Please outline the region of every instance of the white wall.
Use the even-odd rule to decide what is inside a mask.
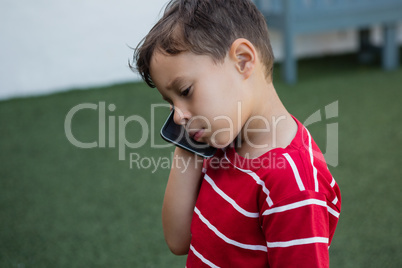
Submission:
[[[0,0],[0,100],[12,97],[44,94],[74,88],[95,86],[137,80],[137,76],[129,70],[127,63],[132,56],[132,51],[128,46],[135,47],[156,21],[160,14],[161,9],[168,0],[155,0],[151,1],[135,0],[19,0]],[[300,56],[354,50],[356,47],[355,32],[350,30],[316,35],[300,36],[296,41],[296,54]],[[281,59],[280,38],[279,33],[271,32],[274,51],[277,59]],[[381,39],[377,33],[377,40]]]
[[[140,0],[0,0],[0,99],[16,96],[35,95],[78,87],[85,87],[133,80],[137,77],[129,70],[127,62],[132,56],[132,51],[128,46],[134,47],[149,30],[157,20],[161,8],[167,0],[144,1]]]

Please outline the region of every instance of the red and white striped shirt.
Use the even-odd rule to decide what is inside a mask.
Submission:
[[[329,267],[328,249],[335,231],[339,216],[341,205],[340,190],[328,169],[323,156],[307,129],[296,119],[298,127],[297,134],[289,146],[285,148],[276,148],[255,159],[247,159],[237,155],[233,147],[228,147],[225,152],[221,150],[212,158],[207,160],[205,172],[194,211],[191,228],[192,238],[186,267],[295,267],[300,268]]]

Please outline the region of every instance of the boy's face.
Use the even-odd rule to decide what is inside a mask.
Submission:
[[[242,76],[235,67],[235,62],[227,56],[222,63],[215,63],[210,56],[196,55],[189,52],[185,52],[172,56],[156,51],[152,58],[150,72],[152,79],[164,99],[174,106],[175,110],[174,120],[178,124],[185,126],[191,137],[200,142],[207,143],[218,148],[226,147],[236,138],[250,112],[250,99],[245,88]]]

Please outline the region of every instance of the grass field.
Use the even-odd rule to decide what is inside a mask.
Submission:
[[[160,211],[168,173],[168,168],[139,168],[135,165],[130,166],[129,156],[135,154],[143,159],[171,157],[172,148],[152,149],[149,142],[137,149],[126,148],[125,160],[119,160],[118,135],[122,133],[118,127],[119,119],[137,115],[150,122],[151,104],[163,103],[155,89],[148,89],[142,82],[87,90],[78,90],[46,96],[8,100],[0,103],[0,267],[59,267],[184,267],[185,258],[172,255],[165,244],[162,231]],[[339,123],[339,165],[330,169],[341,188],[343,205],[340,220],[330,251],[331,268],[402,267],[402,174],[401,170],[402,158],[402,106],[402,69],[384,73],[378,65],[366,66],[357,64],[354,54],[301,61],[299,65],[299,83],[294,86],[285,85],[279,78],[279,69],[275,74],[275,86],[287,109],[302,121],[318,110],[324,111],[326,105],[338,101],[339,117],[313,124],[308,128],[325,153],[326,123]],[[81,149],[71,144],[66,137],[64,127],[66,116],[72,108],[84,103],[106,106],[106,148]],[[98,128],[99,110],[83,109],[76,113],[72,121],[72,128],[75,139],[84,142],[101,141]],[[157,144],[164,144],[159,137],[159,129],[169,110],[158,107],[154,127],[151,131]],[[123,133],[133,143],[141,139],[141,124],[129,123]],[[113,135],[108,134],[110,118],[114,118],[116,125]],[[116,136],[116,147],[112,147],[108,137]],[[114,112],[107,109],[111,103],[116,106]]]

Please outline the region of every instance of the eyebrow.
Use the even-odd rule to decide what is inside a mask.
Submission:
[[[184,78],[182,77],[178,77],[176,78],[170,82],[168,84],[166,88],[169,90],[171,89],[178,88],[183,82]]]

